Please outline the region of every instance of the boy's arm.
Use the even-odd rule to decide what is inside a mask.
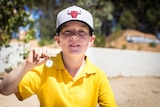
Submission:
[[[4,77],[0,85],[0,93],[4,95],[9,95],[14,93],[18,91],[18,85],[22,78],[25,74],[30,68],[27,64],[26,61],[23,61],[19,66]]]
[[[1,83],[0,84],[0,93],[4,95],[9,95],[17,92],[18,90],[18,85],[21,80],[23,77],[27,72],[28,71],[36,66],[37,66],[45,62],[48,58],[46,55],[46,54],[48,51],[48,49],[46,48],[35,48],[33,49],[29,52],[28,56],[25,61],[24,61],[15,69],[5,76]]]

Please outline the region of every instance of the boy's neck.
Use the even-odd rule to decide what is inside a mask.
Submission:
[[[65,65],[65,67],[72,76],[73,78],[79,70],[85,63],[85,58],[84,57],[82,58],[78,58],[80,59],[76,58],[77,59],[73,58],[72,59],[68,57],[63,57],[64,67]]]

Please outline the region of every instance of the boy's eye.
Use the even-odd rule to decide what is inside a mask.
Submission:
[[[73,35],[72,34],[72,32],[70,31],[65,31],[63,34],[67,36]]]
[[[81,37],[87,37],[85,36],[90,35],[86,32],[84,31],[80,31],[76,33],[78,34],[77,35]]]
[[[79,31],[78,34],[79,36],[83,35],[82,36],[86,35],[86,32],[82,31]]]

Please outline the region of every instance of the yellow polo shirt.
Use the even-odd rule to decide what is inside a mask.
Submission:
[[[50,68],[48,68],[43,64],[34,68],[34,69],[26,73],[26,74],[21,81],[18,86],[19,90],[16,94],[17,98],[20,100],[26,99],[27,98],[34,94],[36,94],[40,102],[40,107],[96,107],[98,102],[102,107],[116,107],[116,104],[114,98],[113,93],[108,80],[104,72],[102,71],[94,65],[86,58],[86,64],[76,77],[77,78],[73,78],[68,72],[65,68],[62,59],[61,53],[56,56],[52,58],[54,65]]]

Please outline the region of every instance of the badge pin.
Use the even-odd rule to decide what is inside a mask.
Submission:
[[[49,57],[49,58],[46,62],[46,66],[49,68],[53,66],[53,62],[51,58],[52,57],[56,57],[56,55],[57,54],[53,53],[50,52],[45,55]]]
[[[46,62],[46,66],[48,67],[52,67],[53,65],[53,61],[50,59],[49,58]]]

